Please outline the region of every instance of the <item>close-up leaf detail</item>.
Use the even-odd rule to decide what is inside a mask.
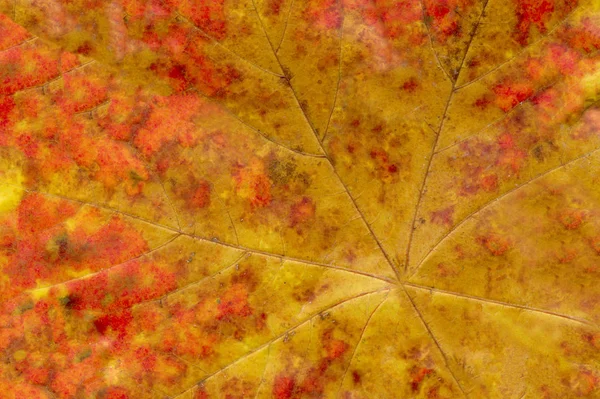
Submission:
[[[0,399],[261,399],[339,398],[344,399],[553,399],[600,398],[600,0],[0,0]]]

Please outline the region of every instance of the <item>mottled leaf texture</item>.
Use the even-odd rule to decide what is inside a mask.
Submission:
[[[0,0],[0,397],[8,399],[215,399],[403,398],[536,399],[600,398],[600,0]]]

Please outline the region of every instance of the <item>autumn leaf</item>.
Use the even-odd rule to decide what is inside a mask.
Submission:
[[[600,398],[600,1],[594,0],[0,0],[0,223],[0,397],[45,399],[372,398]]]

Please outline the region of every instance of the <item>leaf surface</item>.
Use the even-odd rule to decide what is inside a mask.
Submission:
[[[600,79],[600,4],[595,0],[399,0],[133,0],[95,1],[0,1],[0,349],[0,386],[7,398],[199,398],[592,398],[600,396],[599,263]]]

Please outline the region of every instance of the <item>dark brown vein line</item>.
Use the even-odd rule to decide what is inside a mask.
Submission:
[[[424,195],[426,185],[431,169],[439,141],[449,107],[456,89],[455,86],[457,81],[453,81],[451,90],[446,103],[436,134],[428,159],[420,189],[410,229],[409,234],[404,265],[404,273],[408,271],[410,259],[410,255],[417,219]],[[469,50],[474,37],[475,37],[479,23],[485,11],[488,2],[487,0],[483,7],[477,23],[472,30],[471,37],[460,65],[459,64],[458,75],[462,69],[464,61]]]
[[[405,286],[402,282],[401,286],[411,305],[414,310],[418,316],[421,322],[427,331],[429,335],[437,347],[444,360],[445,365],[464,397],[467,398],[467,395],[458,380],[450,366],[448,359],[445,353],[442,349],[440,343],[434,335],[431,329],[420,311],[417,307]]]
[[[378,246],[391,268],[394,272],[398,280],[400,280],[400,272],[395,266],[390,257],[384,249],[381,242],[372,229],[361,209],[359,208],[355,199],[351,194],[348,188],[337,171],[317,132],[306,112],[301,105],[299,98],[291,82],[289,77],[285,76],[285,80],[290,89],[292,95],[296,102],[299,109],[311,130],[320,148],[328,162],[334,174],[346,193],[358,214],[367,228],[371,236]],[[282,70],[285,70],[275,51],[271,45],[271,48]],[[342,7],[341,13],[342,15],[342,26],[344,22],[344,11]],[[264,28],[261,19],[261,26]]]
[[[529,311],[535,313],[539,313],[586,325],[598,328],[597,325],[587,320],[572,316],[539,308],[507,302],[499,300],[461,293],[437,288],[409,282],[404,282],[404,285],[420,290],[455,297],[463,298],[468,300],[491,304],[509,308]]]
[[[287,329],[282,333],[269,340],[256,348],[253,349],[241,357],[228,364],[216,371],[204,377],[203,379],[184,391],[176,395],[171,399],[176,399],[194,389],[199,384],[204,382],[235,364],[244,360],[248,357],[256,353],[280,339],[284,338],[288,333],[301,327],[315,318],[325,310],[330,311],[348,302],[359,299],[359,298],[387,291],[389,292],[389,288],[380,289],[360,294],[350,298],[344,299],[332,305],[301,322]]]
[[[83,205],[105,210],[151,225],[155,227],[176,233],[189,237],[195,240],[210,243],[214,245],[226,247],[253,254],[298,263],[326,268],[363,276],[383,281],[390,284],[396,284],[398,281],[382,276],[380,276],[358,270],[350,269],[326,263],[276,254],[240,245],[235,245],[220,241],[216,238],[211,239],[202,237],[179,230],[176,228],[161,224],[108,206],[71,198],[62,195],[49,193],[35,190],[24,189],[23,192],[35,193],[64,200],[78,203]],[[0,185],[17,186],[1,182]]]
[[[340,383],[336,393],[335,397],[339,397],[339,393],[342,388],[345,378],[351,366],[357,352],[358,352],[358,348],[362,342],[365,333],[373,317],[377,311],[386,301],[389,293],[383,298],[383,299],[375,308],[371,313],[367,319],[365,324],[361,332],[356,345],[355,346],[344,372],[340,380]]]
[[[456,91],[460,90],[482,79],[507,64],[511,62],[516,58],[529,49],[535,46],[549,37],[571,17],[579,8],[575,7],[572,11],[567,14],[563,20],[557,23],[555,27],[550,30],[544,35],[542,35],[539,39],[528,45],[524,47],[510,58],[486,72],[471,80],[459,86],[455,87]]]
[[[505,192],[499,196],[490,201],[489,201],[465,217],[461,222],[456,225],[441,238],[427,253],[419,263],[414,270],[406,280],[409,281],[417,273],[419,269],[438,247],[464,224],[474,216],[505,197],[535,181],[540,179],[551,173],[566,167],[571,164],[591,156],[600,151],[600,148],[597,149],[575,158],[565,163],[563,163],[540,174]]]

